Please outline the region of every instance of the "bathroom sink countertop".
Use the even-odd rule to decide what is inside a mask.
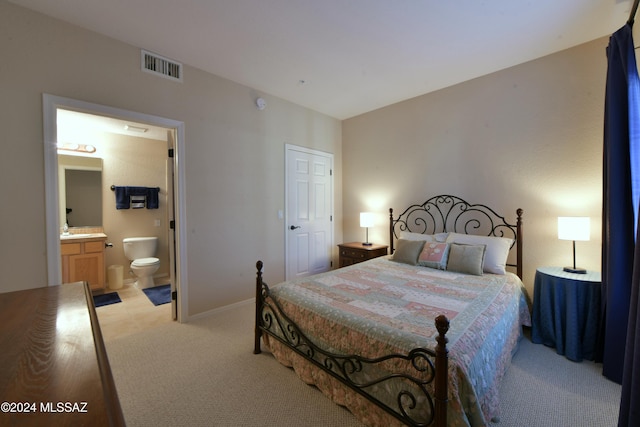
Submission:
[[[79,233],[75,234],[71,233],[67,235],[60,235],[60,239],[63,240],[69,240],[90,239],[103,239],[107,237],[106,234],[102,233]]]

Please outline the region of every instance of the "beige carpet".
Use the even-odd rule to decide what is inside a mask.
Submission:
[[[246,305],[186,324],[171,323],[137,334],[107,342],[106,346],[127,425],[137,426],[361,426],[348,411],[332,403],[316,389],[301,382],[293,371],[278,364],[270,354],[253,355],[253,305]],[[601,377],[599,365],[589,362],[573,363],[546,347],[532,344],[525,338],[501,387],[502,417],[497,427],[523,426],[615,426],[621,387]]]

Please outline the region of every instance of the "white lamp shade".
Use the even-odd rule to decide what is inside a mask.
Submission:
[[[558,217],[558,239],[562,240],[585,241],[590,240],[590,217]]]
[[[360,227],[373,227],[374,225],[374,214],[369,212],[363,212],[361,213],[360,214]]]

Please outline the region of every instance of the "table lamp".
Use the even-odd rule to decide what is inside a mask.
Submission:
[[[573,267],[564,267],[564,271],[572,273],[585,274],[587,269],[576,267],[576,250],[575,241],[586,241],[590,240],[590,217],[558,217],[558,239],[563,240],[573,240]]]
[[[373,226],[374,224],[374,214],[369,212],[363,212],[361,213],[360,214],[360,227],[366,228],[366,240],[363,244],[363,246],[370,246],[373,244],[368,242],[368,228]]]

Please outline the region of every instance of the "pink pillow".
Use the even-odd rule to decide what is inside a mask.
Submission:
[[[418,264],[422,266],[443,270],[446,269],[449,250],[450,245],[448,243],[432,242],[426,242],[418,258]]]

